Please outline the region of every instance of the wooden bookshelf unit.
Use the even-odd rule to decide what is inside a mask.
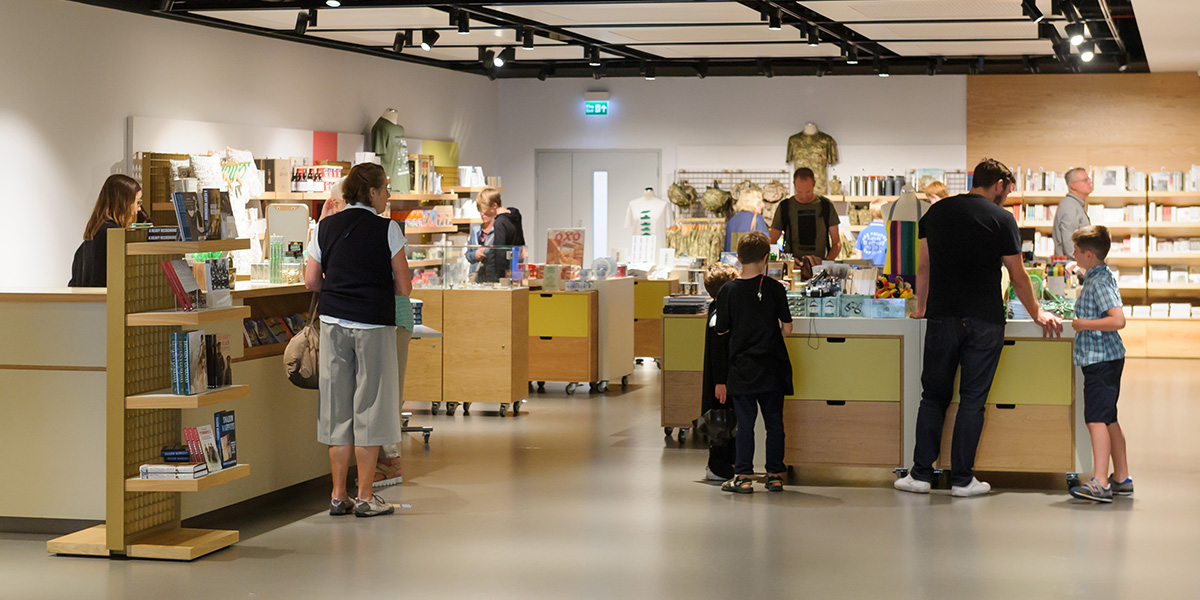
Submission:
[[[181,410],[209,406],[249,396],[248,385],[225,386],[194,395],[171,394],[170,333],[209,323],[237,320],[250,316],[249,307],[178,311],[175,298],[159,263],[188,253],[247,249],[251,241],[243,239],[202,242],[146,242],[146,230],[111,229],[108,233],[108,272],[106,309],[107,367],[105,434],[105,523],[47,541],[46,550],[53,554],[182,560],[189,561],[232,545],[240,539],[237,531],[185,529],[181,525],[181,505],[178,493],[197,492],[250,475],[250,465],[241,464],[192,480],[139,479],[139,465],[159,460],[161,446],[180,444],[182,436]]]

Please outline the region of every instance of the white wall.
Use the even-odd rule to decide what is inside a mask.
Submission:
[[[398,109],[410,138],[457,140],[462,164],[479,164],[496,174],[500,142],[496,125],[498,86],[485,78],[83,5],[63,0],[4,0],[0,31],[0,161],[7,173],[0,181],[0,256],[5,257],[0,288],[64,286],[69,278],[71,259],[102,182],[124,158],[126,118],[132,115],[354,133],[366,130],[387,106]]]
[[[590,80],[512,80],[500,82],[500,172],[504,182],[506,204],[516,206],[527,214],[526,234],[533,245],[546,234],[534,215],[534,151],[540,149],[661,149],[663,158],[660,196],[671,182],[676,168],[789,169],[785,162],[787,138],[811,120],[839,143],[841,162],[830,173],[842,175],[903,173],[908,168],[964,169],[966,165],[966,78],[957,76],[880,78],[868,77],[743,78],[637,79]],[[586,91],[610,91],[610,115],[603,117],[583,115],[583,98]]]

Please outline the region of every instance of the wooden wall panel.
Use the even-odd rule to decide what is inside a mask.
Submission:
[[[967,169],[972,168],[983,157],[996,158],[1009,166],[1063,171],[1072,166],[1130,165],[1144,171],[1156,171],[1165,166],[1170,170],[1184,170],[1200,162],[1200,77],[1193,73],[1175,74],[1019,75],[969,76],[967,83]]]

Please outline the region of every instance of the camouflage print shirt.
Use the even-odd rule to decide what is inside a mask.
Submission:
[[[828,165],[835,164],[839,161],[836,141],[826,133],[820,132],[810,135],[801,132],[791,136],[788,141],[787,162],[791,164],[793,169],[804,167],[812,169],[815,175],[815,194],[826,194],[828,178],[827,169]]]

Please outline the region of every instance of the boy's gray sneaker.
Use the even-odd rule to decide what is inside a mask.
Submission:
[[[388,503],[378,494],[373,494],[371,501],[365,501],[358,499],[355,500],[354,513],[356,517],[370,517],[391,514],[394,512],[394,507]]]
[[[1102,487],[1099,481],[1093,477],[1088,482],[1081,486],[1071,488],[1069,492],[1074,498],[1089,500],[1102,503],[1110,503],[1114,500],[1111,488],[1106,487]]]
[[[331,499],[329,514],[333,516],[341,516],[350,514],[354,511],[355,507],[354,501],[349,498],[344,499]]]
[[[1132,496],[1134,493],[1133,479],[1127,477],[1124,482],[1119,482],[1110,474],[1109,481],[1112,494],[1120,496]]]

